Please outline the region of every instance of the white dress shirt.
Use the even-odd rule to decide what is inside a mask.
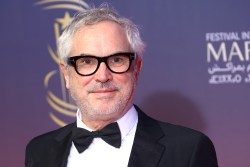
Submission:
[[[134,139],[136,129],[137,125],[138,119],[137,111],[135,109],[133,105],[126,114],[121,118],[117,122],[119,126],[121,133],[121,138],[122,140],[120,148],[116,148],[108,144],[100,138],[94,138],[90,146],[83,152],[79,154],[73,143],[73,141],[68,158],[68,162],[67,167],[127,167]],[[85,130],[93,131],[85,125],[81,120],[81,115],[78,109],[76,116],[77,118],[77,127],[87,129]]]

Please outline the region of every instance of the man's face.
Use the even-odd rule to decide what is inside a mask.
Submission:
[[[62,70],[64,74],[66,82],[66,86],[70,91],[72,97],[75,101],[83,116],[83,120],[85,123],[91,121],[115,121],[125,114],[131,106],[134,92],[141,66],[141,59],[133,60],[130,68],[128,72],[121,74],[117,74],[113,73],[106,67],[105,63],[101,63],[98,70],[95,74],[88,76],[81,76],[76,73],[74,68],[70,65],[68,71],[62,64]],[[123,29],[117,23],[106,21],[104,21],[97,24],[86,26],[81,29],[74,35],[72,48],[70,56],[76,56],[82,54],[94,55],[100,57],[108,56],[109,55],[120,52],[131,52],[131,49]],[[137,61],[137,66],[135,66],[135,61]],[[137,73],[135,72],[135,68],[137,68]]]

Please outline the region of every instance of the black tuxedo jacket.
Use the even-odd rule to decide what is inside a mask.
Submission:
[[[157,121],[147,116],[136,107],[138,114],[138,123],[134,141],[128,165],[128,167],[218,167],[214,146],[208,137],[201,133],[187,128]],[[72,130],[76,125],[76,122],[59,129],[34,138],[27,146],[26,148],[25,167],[66,167],[68,157],[72,142],[72,138],[71,134]]]

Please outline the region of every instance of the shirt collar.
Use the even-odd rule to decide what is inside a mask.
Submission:
[[[137,125],[138,119],[138,115],[134,106],[132,104],[132,106],[125,115],[121,118],[117,120],[117,122],[119,126],[121,133],[121,135],[122,139],[129,134],[129,133],[134,126]],[[89,131],[93,131],[93,130],[86,126],[82,121],[81,117],[82,117],[80,112],[78,108],[76,115],[77,121],[76,119],[77,127],[79,128],[83,128]]]

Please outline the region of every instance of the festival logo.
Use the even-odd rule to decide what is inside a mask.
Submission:
[[[77,108],[72,101],[69,94],[66,89],[64,79],[62,74],[59,68],[59,58],[56,52],[57,48],[53,48],[52,45],[48,45],[48,54],[55,63],[58,68],[50,71],[45,75],[44,80],[44,85],[47,91],[47,96],[46,98],[48,103],[52,110],[48,112],[49,116],[57,125],[61,126],[65,126],[70,118],[74,118]],[[54,32],[55,36],[55,45],[61,33],[66,27],[72,19],[71,14],[72,12],[76,13],[76,11],[83,11],[89,8],[88,4],[82,0],[41,0],[34,4],[41,6],[44,11],[52,10],[56,10],[63,13],[61,18],[55,18],[54,25],[49,25]],[[61,85],[61,89],[58,91],[57,85]]]
[[[206,41],[207,47],[207,53],[208,73],[209,77],[208,82],[210,84],[250,84],[250,31],[242,31],[240,32],[210,32],[205,34]]]

